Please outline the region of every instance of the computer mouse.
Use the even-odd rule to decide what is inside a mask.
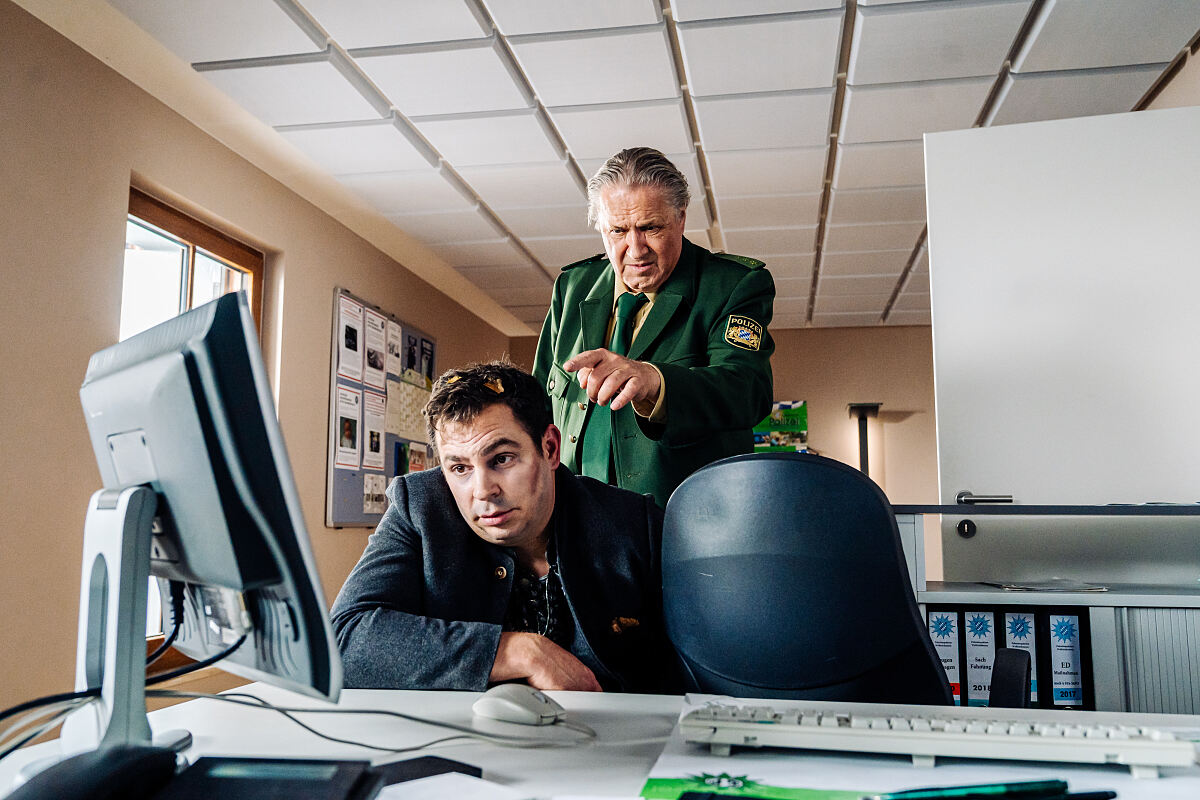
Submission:
[[[517,683],[505,683],[494,686],[483,694],[471,707],[476,715],[502,721],[531,725],[541,725],[552,724],[566,715],[562,706],[539,690],[525,684]]]

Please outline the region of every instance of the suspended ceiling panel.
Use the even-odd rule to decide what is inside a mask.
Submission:
[[[848,144],[916,139],[928,132],[969,128],[977,116],[994,81],[994,77],[969,78],[909,83],[847,87],[843,111],[840,141]]]
[[[880,222],[926,221],[925,190],[923,185],[885,189],[843,190],[834,191],[831,196],[829,216],[829,224],[848,224]]]
[[[845,276],[900,275],[912,252],[912,247],[905,249],[882,251],[827,253],[822,261],[822,276]]]
[[[548,305],[544,304],[539,304],[532,306],[511,306],[505,307],[515,316],[522,321],[527,323],[537,331],[548,312]]]
[[[823,181],[826,156],[826,148],[812,148],[745,151],[729,151],[708,153],[709,174],[715,191],[720,195],[737,195],[808,193],[819,192]]]
[[[470,267],[461,267],[458,271],[478,286],[486,290],[492,287],[504,287],[518,289],[532,289],[539,288],[546,292],[545,298],[549,298],[552,280],[540,267],[530,266],[505,266],[474,268]]]
[[[829,253],[898,249],[909,243],[914,243],[924,226],[924,222],[908,222],[904,223],[833,225],[827,226],[824,250]]]
[[[322,53],[318,59],[298,63],[286,62],[255,66],[238,66],[216,69],[204,69],[201,74],[211,83],[268,125],[276,126],[378,119],[384,116]]]
[[[923,144],[921,140],[899,142],[882,142],[846,145],[838,144],[838,155],[833,178],[834,189],[877,188],[924,184]]]
[[[664,25],[650,27],[613,29],[605,31],[516,37],[509,40],[520,65],[542,103],[547,106],[564,106],[673,98],[680,94]]]
[[[547,110],[571,153],[579,160],[605,159],[634,143],[655,148],[664,153],[682,153],[691,151],[692,143],[682,99],[670,99],[632,103],[622,103],[582,106],[553,107]]]
[[[464,267],[527,264],[530,260],[527,255],[521,251],[507,238],[478,241],[458,241],[433,245],[432,249],[448,261]]]
[[[443,3],[418,0],[302,0],[302,5],[330,35],[335,40],[346,49],[479,38],[489,34],[468,3],[461,0],[447,0]]]
[[[679,21],[688,21],[740,16],[748,16],[842,8],[844,0],[670,0],[675,19]]]
[[[777,298],[802,298],[807,299],[811,286],[811,277],[807,275],[796,277],[778,277],[774,267],[770,267],[775,282]]]
[[[697,96],[829,87],[833,86],[843,14],[836,12],[814,12],[805,14],[678,24],[678,31],[689,88]]]
[[[806,279],[811,273],[813,267],[815,255],[813,252],[776,255],[771,256],[768,265],[778,284],[781,280],[790,280],[799,279],[802,275]]]
[[[894,289],[899,273],[864,276],[834,276],[822,274],[819,284],[820,291],[830,296],[865,295],[873,296],[886,295]]]
[[[756,228],[724,231],[725,244],[729,251],[767,261],[773,254],[799,253],[813,250],[816,226],[810,227]]]
[[[112,4],[187,63],[240,59],[317,52],[325,49],[324,42],[317,43],[292,21],[274,0],[207,0],[203,2],[165,2],[161,0],[109,0]]]
[[[906,292],[898,296],[895,306],[898,311],[923,311],[928,312],[930,309],[930,293]]]
[[[717,199],[718,213],[724,231],[755,227],[816,226],[819,221],[820,202],[821,196],[818,192],[809,194],[736,197],[724,195]]]
[[[879,324],[882,310],[882,304],[878,312],[858,313],[823,313],[819,311],[814,312],[812,323],[813,327],[867,327]]]
[[[592,235],[600,242],[599,234],[587,224],[587,206],[583,202],[570,205],[560,206],[522,207],[511,207],[496,209],[497,216],[514,234],[523,239],[539,236],[577,236]]]
[[[494,210],[512,207],[528,207],[538,205],[568,205],[580,202],[584,197],[583,190],[573,177],[567,164],[563,162],[466,167],[457,171],[473,190]]]
[[[1133,108],[1154,78],[1164,70],[1165,63],[1148,66],[1056,72],[1010,74],[1001,89],[990,124],[994,125],[1125,112]]]
[[[848,82],[855,85],[985,76],[994,78],[1005,58],[1031,4],[1031,0],[994,0],[983,2],[960,1],[953,3],[905,4],[860,8],[854,32]]]
[[[701,142],[708,151],[823,146],[828,142],[833,88],[802,91],[701,97],[694,101]]]
[[[424,151],[417,148],[391,119],[379,122],[313,127],[283,128],[278,131],[282,136],[304,152],[330,174],[350,174],[370,172],[415,170],[435,166],[429,162]]]
[[[1200,27],[1200,2],[1189,0],[1047,0],[1044,13],[1037,22],[1026,45],[1014,60],[1013,71],[1030,72],[1157,63],[1170,61],[1188,42]]]
[[[393,214],[388,217],[409,234],[427,244],[445,243],[465,240],[470,241],[487,240],[503,234],[477,206],[468,210],[404,215]]]
[[[469,200],[437,170],[425,170],[338,176],[342,183],[363,198],[378,211],[384,214],[419,214],[437,211],[470,210],[475,204]]]
[[[494,112],[477,114],[414,118],[412,122],[444,159],[457,166],[470,166],[541,162],[561,159],[564,155],[552,141],[547,127],[536,109],[523,109],[516,111]]]
[[[357,51],[352,54],[359,65],[399,111],[408,117],[517,109],[532,106],[532,101],[518,81],[494,39],[437,45],[409,46],[381,51]]]
[[[868,295],[834,295],[819,293],[817,300],[815,312],[819,314],[830,313],[873,313],[880,316],[890,296],[890,292]]]
[[[597,232],[590,235],[559,237],[532,237],[522,240],[542,265],[553,271],[572,263],[595,255],[603,250],[603,243]]]
[[[655,0],[604,0],[600,3],[593,0],[483,0],[485,5],[499,29],[508,36],[549,32],[572,31],[658,23],[662,16]]]

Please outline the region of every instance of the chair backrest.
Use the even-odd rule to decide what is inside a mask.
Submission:
[[[825,457],[796,453],[762,453],[724,459],[695,472],[678,487],[667,504],[662,550],[665,623],[691,690],[737,696],[925,704],[951,704],[950,688],[911,589],[894,513],[882,490],[860,471]]]

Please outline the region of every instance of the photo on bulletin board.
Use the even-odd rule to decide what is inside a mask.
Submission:
[[[772,404],[771,413],[753,429],[755,452],[807,452],[808,432],[807,406],[805,401],[777,401]]]

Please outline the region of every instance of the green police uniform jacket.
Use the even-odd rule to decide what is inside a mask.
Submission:
[[[772,277],[759,261],[712,253],[684,239],[680,260],[661,288],[630,348],[629,358],[652,363],[661,371],[665,384],[665,421],[659,424],[637,415],[629,404],[612,415],[613,457],[619,487],[652,495],[663,508],[672,492],[692,471],[721,458],[753,451],[752,428],[769,414],[773,395],[770,359],[774,346],[768,330],[775,290]],[[562,430],[562,461],[577,474],[581,468],[583,435],[593,407],[573,373],[564,372],[562,364],[580,352],[606,346],[605,335],[612,312],[615,270],[603,254],[565,267],[555,283],[552,304],[541,332],[533,371],[551,398],[554,422]]]

